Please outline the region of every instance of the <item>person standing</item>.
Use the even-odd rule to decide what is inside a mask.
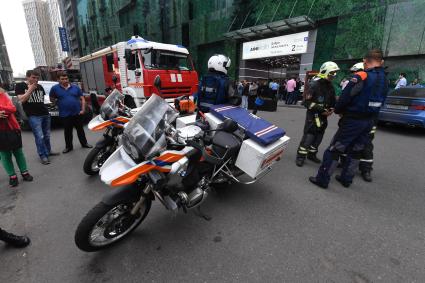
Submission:
[[[406,87],[407,85],[406,75],[405,73],[401,73],[399,74],[399,78],[396,82],[396,86],[395,89],[398,89],[402,87]]]
[[[273,95],[277,100],[278,96],[279,85],[276,81],[275,79],[271,84],[271,90]]]
[[[17,95],[20,102],[22,103],[23,109],[27,116],[32,131],[34,136],[38,154],[43,165],[50,164],[49,156],[58,154],[51,151],[50,135],[51,125],[51,118],[47,108],[44,103],[45,92],[43,87],[38,84],[39,73],[33,70],[26,71],[26,82],[16,84],[15,88],[15,92]]]
[[[229,104],[238,105],[241,103],[241,99],[239,95],[235,93],[234,89],[231,84],[227,72],[231,62],[230,58],[222,54],[218,54],[209,58],[208,63],[208,73],[204,76],[202,78],[199,84],[198,91],[195,96],[195,100],[199,111],[205,113],[209,112],[210,106],[221,104]]]
[[[268,85],[267,81],[263,81],[260,85],[257,90],[257,96],[254,103],[254,108],[252,114],[256,115],[258,111],[259,107],[261,107],[263,104],[264,106],[264,98],[266,97],[270,97],[270,94],[271,90],[268,86]]]
[[[9,97],[4,90],[0,88],[0,156],[2,164],[6,172],[9,176],[9,185],[12,187],[16,187],[19,182],[13,164],[12,155],[15,156],[16,161],[24,181],[33,182],[33,177],[29,174],[25,157],[22,148],[22,141],[20,128],[14,114],[16,112],[16,108]]]
[[[386,98],[388,87],[386,76],[383,66],[383,52],[379,49],[372,49],[365,55],[363,60],[365,71],[356,73],[351,79],[349,83],[344,90],[335,107],[335,113],[343,115],[339,123],[339,128],[330,145],[326,150],[323,157],[323,161],[315,177],[310,177],[308,181],[322,188],[326,189],[330,181],[330,178],[336,168],[341,154],[347,153],[347,160],[344,164],[341,174],[336,176],[336,180],[341,183],[344,187],[349,187],[351,184],[360,161],[365,146],[370,140],[370,133],[374,125],[375,120]]]
[[[292,78],[287,82],[286,86],[287,94],[286,104],[292,104],[294,99],[294,95],[296,87],[296,82],[294,78]]]
[[[242,98],[241,107],[245,109],[248,109],[248,105],[249,91],[249,84],[245,79],[243,82]]]
[[[73,150],[73,128],[75,127],[77,132],[78,138],[82,147],[85,148],[92,148],[92,146],[88,144],[83,127],[83,116],[85,112],[85,100],[81,89],[77,86],[69,83],[68,75],[64,72],[58,74],[59,83],[51,88],[49,96],[52,102],[58,102],[59,115],[62,119],[64,128],[64,134],[66,146],[62,153],[67,153]]]
[[[304,133],[297,151],[296,166],[303,167],[306,158],[316,163],[322,162],[317,157],[318,148],[321,143],[328,124],[327,117],[331,115],[336,102],[335,90],[331,81],[334,79],[339,68],[337,64],[329,61],[324,63],[320,68],[319,74],[310,82],[305,103],[305,107],[307,108],[306,119],[304,127]]]

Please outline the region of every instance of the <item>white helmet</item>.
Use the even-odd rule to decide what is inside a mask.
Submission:
[[[364,64],[363,62],[359,62],[359,63],[354,64],[350,69],[351,72],[356,72],[365,70],[364,69]]]
[[[227,74],[227,70],[230,66],[231,62],[230,58],[224,55],[220,54],[218,55],[213,55],[208,61],[208,70],[213,70]]]
[[[329,76],[335,76],[336,71],[340,70],[337,64],[331,61],[329,61],[324,63],[323,63],[321,67],[320,66],[319,76],[323,78],[327,78]]]

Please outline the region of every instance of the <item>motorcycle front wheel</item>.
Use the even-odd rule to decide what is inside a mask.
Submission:
[[[79,224],[75,234],[75,242],[78,248],[87,252],[94,252],[108,247],[116,243],[124,238],[140,225],[147,215],[151,206],[151,200],[146,198],[138,213],[135,215],[131,215],[131,211],[135,203],[130,203],[120,202],[112,205],[108,205],[102,202],[99,203],[89,211]]]
[[[89,153],[86,158],[83,167],[83,169],[86,174],[91,176],[99,173],[101,167],[106,160],[111,154],[111,150],[108,150],[108,147],[104,147],[100,148],[98,147],[94,147]]]

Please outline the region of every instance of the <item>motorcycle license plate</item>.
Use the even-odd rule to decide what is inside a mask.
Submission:
[[[408,110],[408,106],[402,105],[387,104],[386,107],[388,109],[404,110]]]

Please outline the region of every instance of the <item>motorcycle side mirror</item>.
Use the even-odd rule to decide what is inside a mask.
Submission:
[[[226,132],[231,133],[235,132],[239,128],[237,123],[234,121],[230,119],[226,119],[223,123],[221,127],[222,130]]]
[[[154,80],[154,85],[159,91],[161,87],[161,80],[159,75],[157,75]]]

